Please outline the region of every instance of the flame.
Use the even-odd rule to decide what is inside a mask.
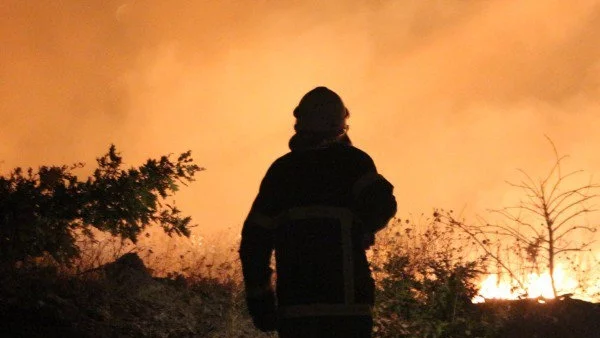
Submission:
[[[525,289],[517,287],[511,281],[505,280],[499,280],[497,274],[490,275],[481,282],[478,295],[473,300],[474,303],[481,303],[488,299],[516,299],[523,298],[524,294],[528,298],[539,298],[550,299],[554,298],[551,282],[550,273],[547,271],[541,274],[531,273],[526,276],[524,285]],[[560,293],[574,293],[579,284],[575,279],[568,275],[560,265],[556,265],[554,272],[554,277],[557,291]]]

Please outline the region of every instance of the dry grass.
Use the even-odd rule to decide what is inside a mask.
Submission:
[[[70,267],[53,265],[50,261],[39,260],[36,269],[23,268],[13,275],[2,274],[0,281],[0,336],[48,337],[55,333],[65,337],[224,337],[275,337],[275,334],[262,334],[254,329],[246,311],[240,265],[237,252],[238,234],[230,229],[207,238],[194,234],[190,238],[170,237],[152,229],[137,244],[124,242],[117,238],[97,236],[97,240],[79,241],[83,253]],[[378,243],[370,253],[374,265],[382,266],[389,252],[406,251],[416,258],[431,259],[439,248],[448,248],[453,245],[454,235],[438,237],[436,242],[432,241],[434,234],[423,233],[416,225],[422,220],[403,222],[396,221],[377,237]],[[145,268],[140,271],[135,269],[116,274],[108,273],[104,266],[125,254],[135,252],[143,261]],[[375,278],[380,281],[385,275],[385,271],[376,271]],[[459,250],[450,252],[459,259],[462,254]]]

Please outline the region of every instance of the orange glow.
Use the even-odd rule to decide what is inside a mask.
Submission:
[[[349,135],[355,144],[372,156],[380,172],[394,184],[401,218],[438,208],[466,210],[466,216],[504,205],[505,181],[520,177],[514,169],[521,168],[535,176],[545,173],[554,161],[544,134],[552,138],[562,154],[570,154],[569,168],[583,169],[596,177],[600,171],[599,126],[600,96],[600,3],[596,0],[449,1],[347,0],[244,1],[222,0],[189,1],[131,0],[43,1],[1,0],[0,13],[0,172],[7,173],[12,167],[86,162],[88,167],[114,143],[128,165],[137,165],[148,157],[191,150],[195,161],[207,170],[175,196],[178,208],[194,217],[196,235],[208,236],[225,231],[235,239],[269,164],[287,151],[287,142],[293,131],[293,108],[305,92],[320,84],[337,91],[351,110]]]

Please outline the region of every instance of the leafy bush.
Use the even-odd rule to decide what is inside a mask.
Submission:
[[[477,289],[474,283],[483,271],[485,257],[471,250],[470,246],[461,233],[446,225],[440,223],[435,214],[433,218],[423,218],[419,222],[394,220],[387,229],[378,235],[378,244],[374,250],[372,259],[374,272],[377,282],[377,301],[375,309],[375,329],[377,337],[466,337],[489,336],[492,326],[485,324],[477,313],[472,300],[477,293]]]
[[[112,144],[108,153],[97,159],[98,166],[91,177],[81,181],[72,171],[81,168],[83,164],[56,166],[42,166],[37,170],[16,168],[6,177],[0,175],[0,262],[4,266],[12,266],[16,262],[47,255],[59,262],[67,263],[80,253],[75,241],[79,235],[91,237],[93,228],[135,242],[141,231],[150,224],[159,224],[168,234],[189,235],[191,218],[182,216],[180,211],[175,206],[161,202],[178,189],[178,183],[192,182],[195,173],[203,169],[193,163],[190,151],[181,154],[174,162],[167,155],[157,159],[148,159],[144,165],[136,168],[122,169],[122,159]]]

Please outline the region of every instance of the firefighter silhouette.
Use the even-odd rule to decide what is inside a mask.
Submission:
[[[340,97],[326,87],[317,87],[304,95],[294,111],[296,133],[289,141],[290,152],[279,158],[271,165],[261,183],[259,192],[244,223],[239,252],[242,264],[248,310],[256,327],[263,331],[278,331],[279,337],[371,337],[374,284],[365,251],[374,241],[374,234],[385,226],[396,213],[396,203],[393,193],[393,186],[378,172],[370,155],[353,146],[347,134],[349,113]],[[275,252],[276,288],[272,287],[271,255]]]

